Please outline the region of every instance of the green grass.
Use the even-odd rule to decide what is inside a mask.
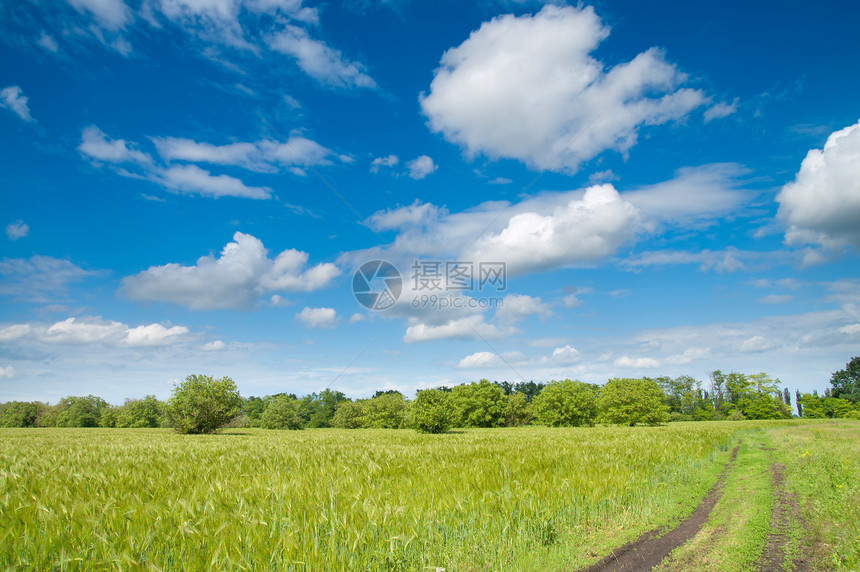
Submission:
[[[654,428],[512,429],[472,430],[442,435],[422,435],[407,430],[313,430],[294,432],[251,430],[206,436],[181,436],[166,430],[41,429],[0,431],[0,566],[45,570],[87,569],[356,570],[472,570],[549,569],[584,565],[646,529],[671,523],[688,513],[713,482],[728,454],[729,440],[741,423],[697,423]]]

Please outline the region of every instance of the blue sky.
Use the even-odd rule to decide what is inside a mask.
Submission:
[[[44,400],[93,393],[115,402],[152,393],[166,399],[173,383],[191,373],[232,376],[245,396],[335,389],[357,398],[381,389],[414,389],[486,378],[513,381],[573,378],[599,383],[616,376],[691,375],[706,382],[712,369],[770,373],[793,390],[824,389],[831,374],[860,351],[860,140],[858,7],[852,2],[698,3],[612,1],[575,5],[483,0],[477,2],[244,0],[28,0],[0,5],[0,209],[5,235],[0,236],[0,400]],[[366,309],[352,295],[355,270],[373,259],[389,261],[401,274],[400,296],[390,308]],[[502,266],[505,280],[479,284],[480,270]],[[370,276],[372,293],[393,287],[393,280]],[[475,278],[468,288],[443,271],[447,268]]]

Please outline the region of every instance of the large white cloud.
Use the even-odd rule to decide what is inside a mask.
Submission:
[[[851,246],[860,249],[860,160],[860,122],[830,134],[823,149],[813,149],[808,152],[794,180],[783,187],[776,200],[780,203],[778,216],[787,226],[785,238],[787,244],[796,246],[810,244],[836,249]]]
[[[70,345],[83,345],[99,343],[116,346],[141,347],[169,345],[186,339],[189,329],[183,326],[166,327],[157,323],[133,327],[117,321],[105,320],[99,317],[70,318],[57,322],[46,328],[34,327],[28,324],[12,326],[17,327],[26,326],[25,334],[33,333],[39,341],[53,344]]]
[[[265,295],[274,292],[309,292],[327,286],[341,271],[333,264],[327,262],[306,269],[308,254],[290,249],[281,253],[274,259],[268,258],[268,252],[261,241],[252,235],[236,232],[232,241],[222,249],[219,257],[202,256],[193,267],[173,263],[153,267],[122,280],[121,292],[129,299],[144,301],[165,301],[201,310],[250,308]]]
[[[441,325],[430,325],[419,321],[408,327],[402,341],[408,344],[445,339],[473,339],[505,337],[520,331],[512,327],[502,327],[484,322],[483,315],[473,315],[462,318],[453,319]]]
[[[308,328],[331,328],[335,326],[337,322],[337,317],[336,310],[332,308],[324,307],[317,308],[305,307],[302,311],[297,314],[296,318],[303,322]]]
[[[470,157],[482,153],[491,158],[514,158],[540,170],[576,171],[581,163],[610,148],[625,154],[636,142],[640,128],[680,119],[708,100],[700,90],[678,88],[687,78],[656,49],[649,49],[628,62],[609,68],[590,55],[610,33],[591,7],[577,8],[546,5],[537,15],[501,16],[485,23],[460,45],[445,52],[427,93],[419,99],[432,131],[441,133],[450,141],[463,146]]]
[[[501,232],[485,234],[465,250],[466,258],[471,260],[507,262],[508,272],[515,275],[529,272],[546,270],[574,263],[592,261],[614,254],[621,245],[634,238],[640,227],[639,212],[631,203],[624,200],[611,185],[601,185],[588,188],[580,199],[556,206],[550,213],[524,212],[512,215]]]

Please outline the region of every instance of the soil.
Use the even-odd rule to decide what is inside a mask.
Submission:
[[[771,532],[768,536],[767,545],[758,570],[765,572],[784,572],[785,549],[787,544],[787,535],[791,522],[801,521],[801,526],[803,526],[799,505],[795,495],[787,491],[784,483],[783,474],[785,466],[780,463],[773,463],[770,468],[774,499],[772,507],[771,524]],[[802,557],[794,562],[792,570],[803,571],[807,569],[804,559]]]
[[[715,484],[690,517],[668,532],[660,529],[647,532],[634,541],[628,543],[616,550],[597,563],[583,570],[583,572],[642,572],[650,570],[659,564],[676,548],[694,537],[707,521],[712,510],[721,496],[724,482],[738,454],[738,447],[735,447],[727,464]]]

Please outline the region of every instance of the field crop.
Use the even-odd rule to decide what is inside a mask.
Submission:
[[[541,569],[584,564],[645,530],[670,523],[687,514],[713,483],[728,454],[732,438],[742,423],[672,424],[666,427],[553,429],[536,427],[462,431],[438,436],[400,430],[229,431],[220,435],[182,436],[168,430],[104,429],[0,429],[0,567],[48,570],[96,569],[327,570],[444,569],[453,570]]]

